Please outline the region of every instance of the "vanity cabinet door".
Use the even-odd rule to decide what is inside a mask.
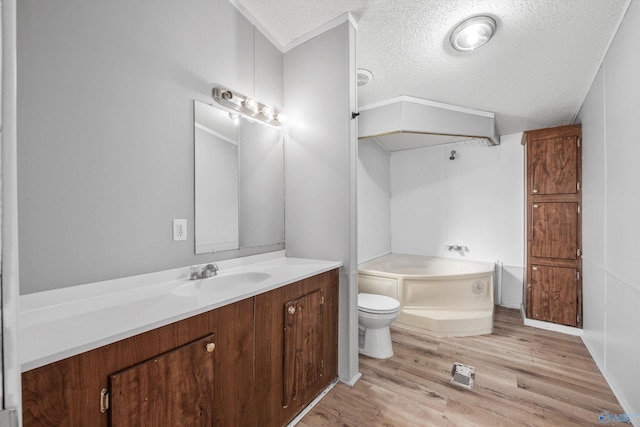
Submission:
[[[121,371],[109,377],[110,389],[110,423],[111,427],[148,426],[212,426],[214,422],[214,362],[213,358],[215,349],[214,333],[201,339]]]
[[[292,401],[304,399],[311,389],[312,395],[323,374],[322,334],[324,297],[322,288],[284,304],[284,346],[283,407],[287,408]]]
[[[255,311],[255,352],[255,375],[256,415],[257,425],[262,427],[283,426],[289,422],[325,388],[337,377],[338,287],[338,270],[335,269],[256,296]]]

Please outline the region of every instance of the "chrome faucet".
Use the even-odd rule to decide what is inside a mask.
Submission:
[[[196,266],[192,266],[190,275],[189,279],[194,280],[212,277],[216,276],[219,269],[217,265],[213,263],[211,263],[202,268]]]
[[[212,263],[213,264],[207,264],[203,269],[203,273],[204,277],[207,277],[216,276],[219,269],[217,265]]]
[[[445,248],[446,249],[449,251],[464,252],[469,252],[469,248],[467,246],[455,245],[446,245]]]

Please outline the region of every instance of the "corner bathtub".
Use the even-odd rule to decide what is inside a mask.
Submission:
[[[359,265],[358,276],[358,292],[386,295],[396,299],[400,302],[400,312],[396,322],[423,329],[436,336],[466,336],[493,333],[494,293],[494,267],[493,263],[414,255],[396,254],[388,254]]]

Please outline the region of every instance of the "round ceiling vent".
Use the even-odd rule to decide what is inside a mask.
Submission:
[[[357,85],[360,87],[365,86],[371,82],[373,78],[373,74],[369,71],[365,69],[358,69],[357,72]]]

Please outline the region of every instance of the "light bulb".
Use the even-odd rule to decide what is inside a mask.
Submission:
[[[264,116],[270,120],[272,120],[274,117],[274,111],[273,107],[269,106],[270,105],[265,105],[262,109],[262,111],[261,111]]]
[[[275,117],[275,118],[277,121],[283,124],[287,122],[288,118],[285,113],[280,112],[279,111]]]
[[[248,97],[247,97],[244,102],[244,105],[245,107],[253,112],[257,112],[258,108],[258,103],[255,99]]]
[[[480,39],[480,35],[476,32],[471,29],[469,30],[472,31],[468,34],[467,39],[467,44],[473,49],[476,45]]]
[[[450,42],[453,48],[459,51],[471,51],[484,45],[490,40],[496,30],[496,23],[493,18],[486,16],[476,16],[466,20],[457,26],[452,32],[450,38]]]

